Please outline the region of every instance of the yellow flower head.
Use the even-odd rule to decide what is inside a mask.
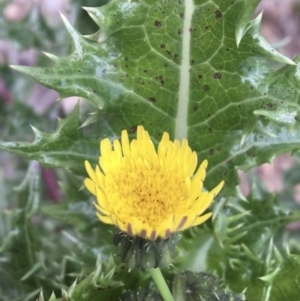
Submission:
[[[194,174],[197,164],[197,154],[191,150],[185,138],[180,145],[179,140],[170,141],[168,133],[164,133],[156,151],[153,143],[148,133],[141,125],[137,127],[137,138],[129,142],[127,130],[122,131],[121,140],[114,140],[112,144],[108,138],[101,141],[100,146],[101,157],[94,171],[89,162],[85,160],[85,166],[89,177],[84,180],[85,187],[97,198],[95,205],[98,211],[97,216],[102,222],[115,225],[122,231],[132,236],[139,236],[148,240],[155,240],[159,237],[164,239],[170,237],[172,233],[198,225],[206,221],[213,213],[202,214],[209,206],[213,199],[223,186],[223,181],[210,192],[202,191],[206,170],[208,164],[206,160],[202,162],[198,170]]]

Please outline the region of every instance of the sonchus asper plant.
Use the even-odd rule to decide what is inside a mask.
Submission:
[[[56,131],[52,135],[34,129],[36,139],[32,142],[1,142],[0,148],[39,162],[47,167],[64,169],[85,177],[84,184],[94,197],[95,213],[104,224],[112,225],[115,248],[99,238],[97,252],[93,252],[94,240],[85,241],[92,254],[101,253],[103,259],[113,250],[122,260],[126,268],[120,271],[118,261],[107,269],[98,262],[96,270],[85,273],[75,270],[82,281],[76,282],[67,290],[66,282],[61,278],[62,300],[218,300],[297,300],[300,288],[295,279],[299,265],[299,255],[289,254],[289,241],[280,229],[288,223],[299,219],[299,211],[290,211],[280,206],[259,186],[255,186],[249,200],[242,200],[236,186],[238,182],[237,169],[248,169],[270,160],[279,153],[299,150],[298,94],[299,88],[298,56],[292,60],[279,53],[266,42],[259,32],[262,14],[250,21],[258,0],[218,0],[211,2],[200,0],[113,0],[100,7],[84,8],[99,27],[96,33],[84,37],[62,16],[73,45],[71,55],[61,58],[45,53],[55,64],[49,68],[12,67],[33,77],[40,83],[59,92],[61,97],[76,96],[87,99],[95,106],[86,121],[80,122],[78,105],[65,120],[60,120]],[[50,216],[62,218],[61,210],[72,215],[69,204],[52,212]],[[91,226],[103,233],[103,224],[99,222]],[[164,266],[173,267],[164,271],[164,278],[159,268]],[[128,281],[135,273],[142,273],[133,281]],[[148,270],[156,286],[148,277]],[[57,300],[53,293],[50,300]],[[206,171],[208,160],[210,168]]]

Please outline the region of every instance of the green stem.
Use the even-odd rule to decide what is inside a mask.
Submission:
[[[164,301],[174,301],[174,299],[164,278],[161,272],[160,268],[151,268],[149,271],[151,276],[157,287]]]

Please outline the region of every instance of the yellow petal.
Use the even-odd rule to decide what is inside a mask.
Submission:
[[[87,189],[94,195],[96,195],[96,189],[95,184],[91,179],[87,178],[85,179],[84,180],[84,184]]]
[[[191,208],[191,211],[196,213],[198,215],[202,214],[211,204],[213,200],[213,194],[208,193],[206,192],[202,192],[197,200],[196,200]]]
[[[110,216],[104,216],[98,213],[96,213],[96,214],[100,221],[101,221],[106,224],[113,224],[113,222]]]
[[[196,217],[196,214],[192,214],[188,213],[190,214],[181,215],[177,216],[176,219],[175,231],[181,231],[186,229],[189,228],[194,221]]]
[[[121,145],[119,140],[115,139],[113,142],[114,148],[114,153],[115,153],[117,157],[122,157],[122,150]]]
[[[100,146],[101,157],[109,157],[112,151],[112,148],[110,140],[107,138],[106,138],[101,141]]]
[[[127,131],[123,130],[125,131],[122,131],[121,138],[122,148],[124,157],[125,157],[129,156],[130,152],[129,140]]]
[[[174,215],[172,214],[162,222],[156,230],[157,231],[157,235],[162,238],[168,238],[171,234],[173,232],[172,229],[173,229]]]
[[[103,189],[105,185],[105,175],[104,177],[103,172],[102,174],[98,165],[96,167],[96,174],[98,187],[102,188]]]
[[[99,212],[100,210],[101,215],[111,216],[109,215],[111,214],[110,210],[107,210],[102,207],[97,203],[94,203],[94,205]]]
[[[214,198],[219,192],[220,192],[223,187],[225,182],[223,181],[221,181],[210,193],[214,194],[213,195]]]
[[[97,180],[95,172],[88,161],[87,160],[84,162],[86,170],[89,176],[93,182],[97,183]]]
[[[107,208],[109,204],[108,199],[107,201],[107,197],[105,193],[106,192],[103,192],[100,188],[96,187],[96,194],[97,202],[102,208],[107,209]]]
[[[203,223],[212,216],[212,215],[211,211],[210,213],[208,213],[204,215],[197,217],[193,223],[192,222],[191,227],[193,227],[199,225]]]

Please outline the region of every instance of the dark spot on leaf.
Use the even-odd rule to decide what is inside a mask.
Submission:
[[[180,16],[183,20],[184,18],[184,13],[180,13]]]
[[[191,64],[194,64],[195,61],[193,60],[191,60]]]
[[[161,27],[161,22],[157,20],[154,22],[155,27],[156,26],[157,27]]]
[[[214,73],[213,77],[215,78],[213,79],[221,79],[222,75],[219,73]]]
[[[156,76],[155,79],[160,81],[160,82],[163,87],[164,81],[163,77],[161,74],[160,76]]]
[[[195,112],[199,109],[195,106],[194,109]]]
[[[250,86],[250,90],[253,90],[253,86]]]
[[[80,69],[78,69],[78,72],[81,73],[83,71]]]
[[[179,34],[177,35],[181,35],[182,32],[181,29],[178,29],[177,33]]]
[[[192,32],[193,30],[193,28],[189,28],[189,32]]]
[[[211,88],[207,85],[204,85],[203,89],[205,90],[203,91],[209,91],[210,89]]]
[[[214,150],[212,149],[209,150],[209,155],[213,155],[214,154]]]
[[[208,112],[207,117],[210,117],[212,115],[209,113]]]
[[[161,48],[165,48],[165,45],[163,44],[160,45]]]
[[[128,65],[126,63],[125,67],[128,68]]]
[[[147,73],[147,70],[144,70],[144,73]]]
[[[168,66],[167,62],[166,64],[165,62],[164,67],[167,68]]]
[[[129,129],[130,134],[131,133],[135,133],[137,129],[137,126],[135,125],[133,126]]]
[[[211,132],[212,132],[212,128],[210,127],[207,129]]]
[[[221,18],[222,15],[220,11],[218,10],[216,10],[215,13],[215,17],[217,18]]]
[[[276,109],[276,105],[272,104],[273,103],[268,103],[266,106],[269,108],[274,108],[275,107]]]
[[[226,48],[226,51],[229,51],[229,48]]]
[[[153,103],[157,102],[156,101],[156,98],[154,97],[149,97],[149,99],[148,100]]]
[[[202,75],[200,73],[198,76],[199,79],[202,79]]]

